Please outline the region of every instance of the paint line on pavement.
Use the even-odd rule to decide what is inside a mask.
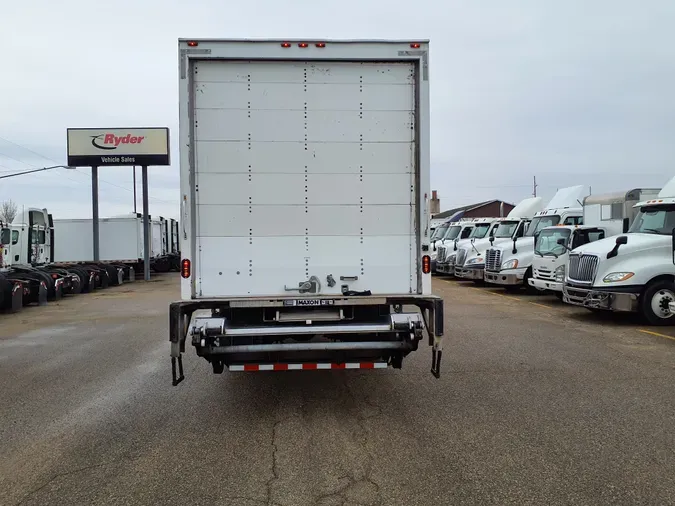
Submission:
[[[544,308],[551,309],[553,308],[553,306],[541,304],[536,302],[526,301],[530,304]]]
[[[675,341],[675,337],[660,333],[652,331],[641,329],[637,329],[638,331],[642,333],[651,335],[668,339],[674,341]]]

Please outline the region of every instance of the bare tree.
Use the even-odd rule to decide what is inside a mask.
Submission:
[[[7,200],[0,204],[0,220],[4,221],[8,223],[12,223],[18,212],[18,205],[11,200]]]

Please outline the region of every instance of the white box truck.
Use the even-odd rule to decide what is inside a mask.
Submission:
[[[670,302],[675,302],[675,267],[674,263],[675,233],[675,177],[663,187],[657,196],[634,204],[639,211],[628,231],[624,234],[583,245],[571,252],[567,262],[563,290],[565,302],[595,310],[638,312],[651,325],[672,325],[675,321],[675,314],[671,310]]]
[[[238,371],[401,368],[402,361],[426,335],[432,347],[432,374],[439,376],[443,325],[442,299],[431,294],[429,212],[429,114],[428,43],[424,41],[180,40],[179,116],[181,200],[181,300],[170,304],[170,341],[174,385],[183,380],[182,360],[186,339],[212,366],[213,372]]]

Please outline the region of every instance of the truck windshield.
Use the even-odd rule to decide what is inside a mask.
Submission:
[[[535,233],[547,227],[553,226],[557,225],[560,221],[560,216],[552,215],[546,216],[535,217],[530,224],[525,235],[526,237],[530,237],[535,235]]]
[[[436,228],[431,238],[431,241],[439,240],[446,233],[449,226],[449,224],[442,224]]]
[[[643,207],[638,214],[629,230],[629,233],[647,233],[663,235],[671,235],[675,224],[675,205],[664,205],[660,206]]]
[[[447,231],[443,238],[443,239],[452,240],[456,238],[458,236],[461,229],[461,226],[456,225],[454,226],[448,227]]]
[[[2,228],[0,231],[0,245],[9,245],[11,241],[11,230],[8,228]]]
[[[469,237],[471,238],[475,238],[480,239],[485,237],[490,227],[490,223],[485,223],[483,224],[477,224]]]
[[[563,228],[555,229],[543,230],[538,237],[535,246],[535,253],[541,256],[551,255],[556,257],[565,253],[566,249],[561,245],[557,244],[558,239],[564,239],[566,244],[568,242],[571,230]]]
[[[519,225],[518,221],[513,222],[500,222],[498,227],[494,235],[495,238],[510,238]]]

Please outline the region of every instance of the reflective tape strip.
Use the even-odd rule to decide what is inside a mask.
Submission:
[[[356,363],[304,363],[288,364],[284,363],[266,364],[253,364],[231,365],[227,368],[231,371],[236,372],[247,371],[245,372],[264,371],[300,370],[321,370],[344,369],[386,369],[388,366],[386,362],[358,362]]]

